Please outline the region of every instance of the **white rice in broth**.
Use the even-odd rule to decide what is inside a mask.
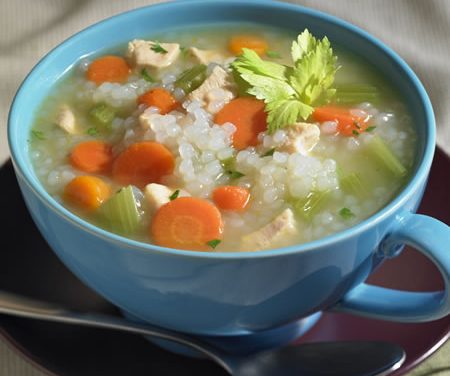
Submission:
[[[70,74],[59,83],[37,113],[34,128],[43,136],[31,140],[30,154],[36,173],[46,190],[56,199],[87,220],[101,226],[102,222],[94,215],[85,213],[66,203],[62,198],[63,189],[74,177],[87,174],[72,167],[67,158],[73,147],[83,141],[102,139],[112,144],[115,157],[134,142],[155,141],[166,146],[176,159],[173,174],[163,177],[161,184],[184,190],[193,196],[212,201],[212,191],[220,185],[237,185],[250,190],[250,202],[244,211],[222,211],[224,230],[222,242],[213,251],[254,251],[258,248],[242,249],[242,237],[265,226],[286,208],[293,208],[293,202],[306,199],[311,192],[328,192],[328,200],[310,219],[296,216],[297,232],[294,236],[287,236],[267,248],[301,243],[321,238],[357,224],[384,207],[407,181],[407,177],[395,178],[367,156],[367,146],[373,137],[381,137],[408,172],[413,168],[416,138],[411,119],[402,100],[382,77],[368,62],[334,46],[341,67],[336,76],[336,83],[368,83],[377,85],[382,95],[376,103],[364,102],[353,104],[351,108],[356,114],[361,110],[371,115],[373,130],[353,137],[345,137],[336,133],[333,122],[320,123],[320,141],[308,155],[281,150],[288,134],[285,129],[258,134],[258,144],[238,151],[233,146],[232,138],[236,128],[232,123],[221,125],[214,123],[214,114],[226,104],[219,90],[211,94],[216,99],[205,108],[197,101],[191,101],[174,83],[182,71],[196,64],[183,55],[171,66],[151,73],[156,82],[150,82],[143,78],[139,70],[134,70],[125,84],[106,82],[98,85],[85,79],[85,72],[93,58],[80,61]],[[284,31],[252,25],[233,28],[221,27],[206,30],[201,28],[182,32],[176,31],[151,38],[166,42],[176,42],[185,47],[212,48],[231,55],[226,49],[228,38],[232,35],[250,32],[264,37],[272,49],[282,57],[271,61],[286,62],[295,35]],[[70,135],[54,124],[56,113],[62,103],[68,103],[73,109],[78,122],[86,130],[92,126],[87,112],[94,104],[104,103],[116,110],[110,133]],[[145,129],[138,121],[142,113],[158,114],[159,108],[136,104],[137,98],[153,87],[164,87],[182,104],[179,108],[156,118],[151,127]],[[346,192],[340,185],[339,168],[358,173],[368,194],[362,197]],[[152,217],[143,215],[143,229],[128,236],[141,241],[153,243],[147,229]],[[243,175],[235,180],[228,172],[223,161],[234,159],[233,169]],[[117,191],[121,187],[109,176],[97,175]],[[225,69],[230,70],[231,56],[224,64]],[[126,47],[113,51],[123,56]],[[348,209],[352,215],[343,215],[342,209]],[[207,67],[210,73],[216,64],[212,63]]]

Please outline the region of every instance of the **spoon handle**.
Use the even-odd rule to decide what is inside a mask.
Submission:
[[[95,313],[86,313],[69,310],[55,304],[37,300],[19,295],[0,290],[0,314],[5,314],[20,317],[92,327],[110,329],[144,335],[172,341],[189,347],[195,349],[216,362],[231,374],[231,370],[227,364],[223,362],[220,351],[207,344],[195,339],[194,337],[188,337],[180,333],[146,324],[140,324],[118,317]]]

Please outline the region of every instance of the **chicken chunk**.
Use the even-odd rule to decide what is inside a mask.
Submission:
[[[83,133],[81,129],[77,124],[75,116],[73,112],[69,106],[64,103],[60,108],[58,113],[56,117],[55,123],[69,134],[78,134]]]
[[[160,43],[153,41],[140,40],[136,39],[128,43],[128,49],[127,56],[135,66],[141,67],[158,68],[164,68],[170,66],[178,57],[180,53],[180,45],[175,43]]]
[[[161,184],[151,183],[146,186],[144,192],[145,198],[149,207],[151,211],[155,211],[167,203],[171,201],[170,197],[177,189],[172,189],[166,186]],[[190,196],[188,192],[180,189],[177,197],[186,197]]]
[[[287,135],[287,141],[281,146],[279,150],[291,153],[297,152],[303,155],[307,155],[316,145],[319,141],[320,137],[320,128],[315,124],[298,122],[285,128]]]
[[[215,63],[219,63],[219,64],[223,63],[226,58],[224,55],[219,52],[215,50],[205,50],[199,49],[195,47],[190,47],[188,50],[189,54],[196,59],[198,63],[202,64],[206,64],[206,65],[213,62]]]
[[[221,66],[215,66],[212,71],[212,72],[198,88],[190,93],[188,99],[199,101],[202,105],[207,107],[213,102],[218,102],[227,103],[236,96],[233,82],[229,73],[224,70]],[[217,112],[213,110],[212,112]]]
[[[291,237],[298,233],[295,219],[292,211],[290,208],[286,209],[271,222],[262,228],[242,237],[242,250],[256,250],[265,249],[281,245],[283,240],[286,240],[287,237]]]

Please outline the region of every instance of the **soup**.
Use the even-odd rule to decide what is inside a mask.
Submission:
[[[58,84],[40,108],[30,135],[30,153],[37,176],[50,194],[77,215],[98,226],[133,239],[172,248],[217,252],[261,250],[308,242],[353,226],[383,208],[407,181],[413,166],[416,137],[407,108],[395,90],[369,62],[329,43],[327,39],[317,39],[306,30],[300,34],[254,25],[225,25],[221,27],[180,30],[131,41],[126,45],[80,60]]]

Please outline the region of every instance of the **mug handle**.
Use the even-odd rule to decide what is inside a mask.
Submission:
[[[444,291],[428,292],[410,292],[380,287],[362,283],[351,290],[341,299],[333,309],[334,311],[350,313],[377,319],[402,322],[423,322],[435,320],[444,317],[450,313],[450,227],[438,220],[424,215],[415,214],[408,212],[404,212],[396,217],[397,224],[392,231],[382,242],[379,249],[387,257],[396,257],[400,245],[405,244],[412,246],[430,259],[438,268],[443,278],[445,286]]]

